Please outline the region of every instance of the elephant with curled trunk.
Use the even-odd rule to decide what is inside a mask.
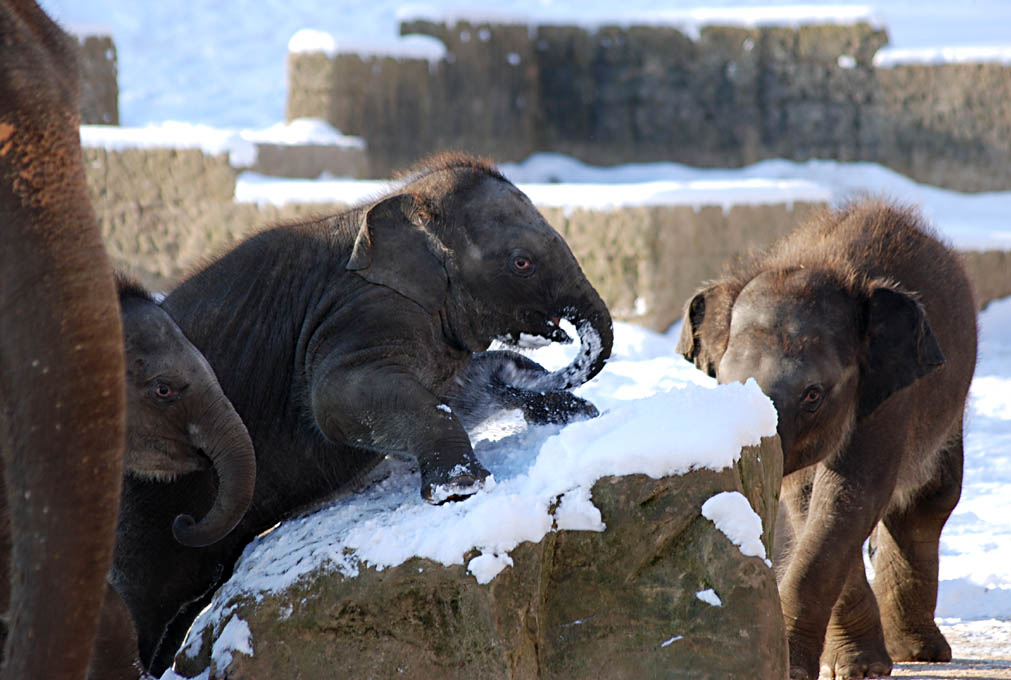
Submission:
[[[120,274],[117,278],[125,346],[127,402],[127,427],[124,466],[131,476],[156,482],[170,482],[188,473],[212,467],[218,479],[218,492],[214,503],[199,523],[188,514],[180,514],[173,522],[173,533],[181,544],[195,547],[208,545],[222,538],[238,523],[252,498],[255,478],[255,455],[246,427],[223,392],[209,363],[145,289]]]
[[[236,529],[215,545],[198,549],[178,545],[167,528],[175,516],[197,506],[213,482],[213,475],[199,470],[180,482],[144,486],[127,478],[115,574],[138,627],[142,659],[156,674],[168,666],[187,626],[234,564],[245,542],[289,513],[345,487],[391,452],[405,452],[418,457],[423,497],[432,503],[463,498],[479,489],[488,472],[475,457],[466,429],[498,396],[540,419],[558,421],[594,413],[589,403],[560,396],[598,373],[610,353],[613,337],[609,313],[560,235],[549,226],[527,198],[489,164],[461,154],[432,158],[386,196],[338,215],[262,231],[198,272],[169,294],[161,305],[211,364],[225,392],[249,429],[257,457],[256,488],[247,513]],[[558,322],[568,318],[577,330],[582,344],[572,364],[552,374],[509,353],[482,355],[493,339],[568,339]],[[486,389],[484,376],[495,377],[495,386]],[[507,384],[513,375],[522,377],[517,385]]]

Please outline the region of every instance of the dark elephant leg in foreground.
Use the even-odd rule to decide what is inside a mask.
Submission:
[[[890,673],[892,665],[886,650],[877,604],[867,579],[862,559],[859,555],[852,563],[843,591],[834,606],[826,635],[825,647],[821,659],[821,667],[829,669],[829,677],[846,678],[880,677]]]
[[[963,468],[963,440],[960,432],[941,455],[939,470],[934,480],[906,508],[889,510],[875,532],[874,541],[875,595],[879,603],[888,651],[894,660],[939,662],[951,660],[951,650],[934,621],[937,592],[939,538],[944,525],[960,496]]]
[[[11,537],[9,632],[2,678],[81,679],[85,674],[97,630],[112,551],[121,480],[124,433],[124,368],[121,327],[112,273],[87,194],[79,136],[77,45],[32,2],[11,0],[0,3],[0,329],[0,436]]]
[[[136,680],[141,674],[138,658],[137,639],[132,619],[124,602],[111,583],[106,589],[105,599],[102,608],[99,630],[96,638],[87,676],[87,680]]]

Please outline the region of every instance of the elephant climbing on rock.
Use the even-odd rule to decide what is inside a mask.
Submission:
[[[190,546],[206,546],[222,538],[240,521],[252,497],[255,478],[255,456],[247,429],[222,390],[216,376],[207,361],[169,316],[140,285],[119,274],[117,281],[123,326],[126,365],[127,425],[124,465],[129,475],[157,483],[169,482],[191,472],[213,468],[218,481],[215,502],[198,523],[188,514],[178,515],[173,522],[173,533],[180,543]]]
[[[678,350],[722,383],[754,378],[776,406],[784,459],[783,499],[786,524],[775,531],[793,534],[786,555],[777,555],[780,594],[789,642],[791,678],[876,677],[889,674],[894,660],[948,661],[952,651],[933,621],[938,585],[939,534],[960,496],[963,459],[962,437],[964,409],[976,359],[976,318],[972,290],[957,255],[928,231],[915,211],[867,200],[815,218],[751,264],[698,292],[687,305]],[[861,553],[866,538],[871,537],[875,574],[873,590],[867,580]]]
[[[390,453],[405,452],[417,457],[423,497],[431,503],[462,499],[480,489],[488,473],[475,456],[466,429],[474,414],[487,409],[462,394],[469,380],[485,375],[522,375],[515,390],[477,388],[478,401],[499,398],[556,422],[594,414],[590,404],[560,396],[599,373],[610,353],[613,338],[610,315],[561,236],[545,222],[528,198],[489,164],[466,155],[448,154],[431,159],[403,177],[391,193],[341,214],[261,231],[192,276],[168,295],[161,305],[211,364],[225,392],[248,427],[257,455],[256,489],[248,511],[236,529],[217,544],[199,550],[179,545],[167,529],[174,517],[198,505],[213,483],[213,475],[200,470],[175,483],[152,485],[127,479],[114,574],[138,625],[142,660],[157,674],[169,665],[189,623],[233,565],[247,541],[291,512],[347,486]],[[534,336],[553,341],[569,340],[560,320],[571,320],[582,343],[572,364],[551,374],[508,353],[486,357],[472,375],[472,359],[496,339],[515,342]]]
[[[87,193],[79,136],[77,44],[29,0],[0,0],[0,387],[0,451],[2,455],[6,518],[0,531],[12,546],[0,559],[10,573],[2,592],[8,631],[0,677],[21,680],[27,678],[76,679],[84,677],[95,640],[112,552],[121,482],[125,421],[124,366],[121,326],[113,275]]]

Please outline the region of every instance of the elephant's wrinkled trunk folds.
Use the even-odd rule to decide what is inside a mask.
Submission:
[[[218,491],[214,504],[200,521],[196,522],[189,514],[179,514],[173,522],[173,533],[177,541],[189,547],[203,547],[214,543],[226,536],[243,517],[253,496],[256,466],[253,446],[246,427],[228,400],[222,396],[216,398],[207,412],[208,417],[192,426],[193,443],[205,452],[211,461],[218,478]]]
[[[594,289],[590,288],[578,301],[565,303],[561,306],[563,317],[575,325],[580,341],[580,347],[574,359],[566,366],[537,380],[531,389],[550,391],[568,390],[579,386],[591,379],[602,369],[611,352],[613,341],[612,321],[606,306]]]

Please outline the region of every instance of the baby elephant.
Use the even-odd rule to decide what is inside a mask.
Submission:
[[[952,651],[932,619],[937,597],[939,535],[961,492],[963,411],[976,360],[976,316],[970,285],[956,255],[925,230],[916,212],[877,202],[861,202],[814,219],[749,266],[697,293],[687,306],[678,350],[722,383],[754,378],[776,406],[784,459],[782,498],[788,525],[776,529],[793,535],[783,560],[777,559],[780,592],[790,651],[790,678],[817,678],[821,667],[830,677],[876,677],[889,674],[894,660],[948,661]],[[871,536],[875,574],[873,591],[866,578],[860,548]]]
[[[128,474],[158,482],[168,482],[181,475],[213,466],[218,478],[217,497],[198,523],[185,513],[176,517],[172,530],[179,543],[193,547],[209,545],[227,535],[243,516],[252,497],[255,479],[255,460],[253,446],[244,424],[223,392],[213,371],[201,352],[194,347],[167,313],[137,284],[120,275],[117,279],[126,353],[127,431],[124,465]]]

